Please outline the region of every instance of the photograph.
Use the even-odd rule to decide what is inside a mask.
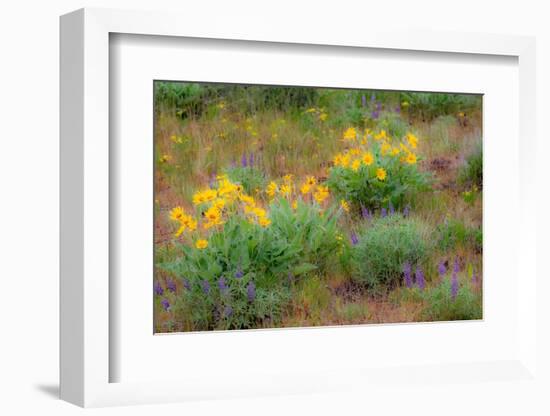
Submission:
[[[302,86],[257,85],[154,80],[154,94],[154,208],[153,287],[154,333],[165,333],[472,320],[483,319],[483,132],[482,95],[453,92],[400,91]]]

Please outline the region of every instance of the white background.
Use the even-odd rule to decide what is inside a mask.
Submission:
[[[307,28],[309,24],[324,25],[331,31],[342,25],[398,24],[407,27],[430,27],[436,30],[447,30],[537,35],[538,75],[539,171],[534,173],[542,194],[534,209],[539,211],[539,250],[548,249],[548,161],[550,150],[545,129],[545,119],[550,113],[550,30],[543,1],[506,2],[502,1],[370,1],[306,2],[288,1],[258,2],[230,1],[204,2],[203,6],[185,5],[183,1],[122,1],[23,1],[3,3],[0,12],[0,32],[2,59],[0,66],[0,111],[2,148],[0,166],[3,199],[0,210],[1,253],[0,274],[4,282],[0,313],[3,331],[0,346],[0,414],[74,414],[83,410],[57,400],[58,354],[58,21],[59,15],[84,6],[93,6],[144,9],[170,9],[189,12],[189,19],[204,19],[206,25],[213,13],[258,24],[267,19],[281,22],[281,31],[289,25]],[[490,400],[460,382],[456,387],[456,397],[441,396],[439,386],[423,391],[412,388],[410,392],[396,398],[388,384],[386,407],[376,409],[370,406],[368,394],[351,396],[343,392],[310,396],[279,397],[127,408],[92,410],[99,414],[151,414],[159,412],[186,414],[364,414],[394,414],[407,402],[407,394],[426,397],[424,408],[411,409],[423,414],[543,414],[530,392],[503,384]],[[545,341],[540,359],[542,365],[548,365],[548,331],[539,334]],[[548,305],[540,305],[540,312],[548,315]],[[548,283],[538,290],[550,293]]]

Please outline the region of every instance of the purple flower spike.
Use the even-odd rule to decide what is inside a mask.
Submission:
[[[401,106],[398,104],[395,108],[395,112],[399,114],[401,111]]]
[[[419,265],[417,266],[415,274],[416,283],[417,285],[420,290],[424,290],[425,286],[425,280],[423,272]]]
[[[376,96],[374,92],[372,92],[370,99],[371,102],[374,102],[376,100]]]
[[[361,214],[363,219],[369,219],[371,218],[371,214],[368,208],[361,204]]]
[[[383,207],[381,210],[381,217],[383,218],[387,216],[387,212],[386,208]]]
[[[233,312],[233,308],[231,306],[227,305],[224,309],[224,316],[227,317],[227,318],[232,316]]]
[[[170,306],[170,305],[169,301],[165,298],[164,297],[161,301],[161,304],[164,310],[167,311],[169,310]]]
[[[235,278],[239,279],[243,277],[244,275],[244,273],[241,267],[239,266],[238,270],[237,271],[234,276],[235,276]]]
[[[406,262],[403,267],[404,279],[406,287],[410,289],[413,286],[411,272],[411,264],[408,262]]]
[[[249,157],[249,166],[252,167],[253,167],[254,161],[254,155],[252,152]]]
[[[438,267],[438,272],[442,279],[443,279],[447,271],[446,268],[445,263],[443,260],[439,262]]]
[[[191,286],[189,280],[187,279],[183,279],[183,285],[185,289],[190,290],[191,290]]]
[[[158,281],[156,283],[155,281],[154,290],[156,295],[162,296],[164,293],[164,291],[162,287]]]
[[[175,281],[171,280],[172,279],[167,279],[166,285],[168,290],[174,293],[176,292],[176,285]]]
[[[410,207],[408,204],[404,209],[403,213],[403,217],[405,217],[405,218],[409,216],[410,212]]]
[[[366,107],[367,105],[366,95],[365,97],[364,93],[361,97],[361,99],[362,107]]]
[[[395,213],[395,209],[392,203],[391,202],[390,200],[389,207],[389,211],[390,215],[396,214]]]
[[[454,273],[458,273],[460,271],[460,267],[458,257],[456,257],[454,262],[453,271]]]
[[[228,289],[228,287],[225,281],[224,277],[220,277],[218,281],[218,285],[220,292],[225,293]]]
[[[243,167],[247,167],[248,162],[247,158],[246,153],[243,153],[241,159],[241,166]]]
[[[359,240],[355,232],[352,231],[350,237],[352,245],[354,245],[354,246],[358,244]]]
[[[453,300],[455,300],[457,296],[458,292],[459,284],[458,280],[458,276],[456,272],[453,272],[452,278],[451,281],[451,296]]]
[[[210,284],[207,280],[203,280],[201,284],[202,285],[202,289],[205,294],[208,295],[210,291]]]
[[[376,109],[378,111],[380,111],[382,107],[381,103],[379,102],[377,102]]]
[[[380,114],[378,110],[374,110],[373,112],[372,110],[371,117],[373,119],[377,119],[379,118],[379,114]]]
[[[255,284],[251,281],[250,281],[247,286],[247,294],[248,300],[249,302],[253,302],[256,296]]]

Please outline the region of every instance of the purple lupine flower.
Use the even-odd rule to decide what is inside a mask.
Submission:
[[[443,279],[447,271],[446,269],[445,262],[442,260],[441,260],[438,265],[438,272],[442,279]]]
[[[401,111],[401,107],[399,103],[395,108],[395,112],[399,114]]]
[[[373,102],[376,100],[376,96],[374,92],[371,93],[370,101]]]
[[[228,289],[228,287],[223,276],[221,277],[220,277],[218,281],[218,285],[220,292],[225,293]]]
[[[254,161],[254,153],[251,152],[249,158],[249,166],[252,167],[253,167]]]
[[[371,112],[371,118],[374,119],[378,119],[380,114],[379,110],[375,110]]]
[[[396,214],[395,213],[395,209],[392,203],[391,202],[390,200],[389,207],[389,211],[390,215]]]
[[[170,307],[170,305],[169,301],[165,298],[164,297],[161,301],[161,304],[165,311],[168,311]]]
[[[244,273],[240,265],[237,270],[237,271],[234,276],[235,276],[235,278],[239,279],[243,277],[244,275]]]
[[[406,287],[410,289],[411,287],[412,289],[413,282],[412,284],[411,269],[411,265],[409,262],[405,262],[405,263],[403,266],[404,279]]]
[[[352,245],[354,246],[358,244],[359,240],[355,232],[352,231],[350,237]]]
[[[203,280],[201,284],[203,292],[207,295],[209,294],[210,290],[210,284],[208,280]]]
[[[381,110],[382,106],[381,102],[377,102],[376,106],[376,110],[379,111]]]
[[[228,318],[228,317],[232,316],[233,312],[233,308],[231,306],[227,305],[224,309],[224,316]]]
[[[156,281],[154,287],[154,291],[156,295],[162,296],[164,293],[164,291],[161,285],[158,281]]]
[[[191,285],[188,279],[183,279],[183,285],[185,289],[189,290],[191,289]]]
[[[249,302],[253,302],[255,298],[256,294],[255,285],[252,281],[250,281],[247,286],[247,294],[248,300]]]
[[[241,159],[241,166],[243,167],[247,167],[248,162],[247,158],[246,153],[243,152]]]
[[[458,273],[460,271],[460,267],[458,257],[456,258],[455,259],[453,267],[453,271],[454,273]]]
[[[368,208],[361,204],[361,214],[363,219],[370,219],[372,216]]]
[[[419,289],[422,290],[425,288],[425,280],[423,272],[419,265],[417,266],[415,274],[416,283]]]
[[[367,105],[366,95],[365,97],[364,93],[361,97],[361,101],[362,107],[366,107]]]
[[[477,282],[477,278],[475,272],[476,271],[472,269],[472,273],[471,280],[472,284],[474,284],[474,286]]]
[[[405,217],[405,218],[409,216],[410,212],[410,205],[407,205],[404,209],[403,213],[403,217]]]
[[[171,279],[167,279],[166,284],[168,290],[174,293],[176,292],[176,285],[175,281]]]
[[[381,210],[381,217],[383,218],[387,216],[387,211],[385,207],[384,206]]]
[[[453,271],[451,282],[451,296],[454,301],[457,297],[459,285],[457,272]]]

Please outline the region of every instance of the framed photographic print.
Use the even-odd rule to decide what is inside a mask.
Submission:
[[[456,380],[496,398],[504,382],[508,389],[540,387],[536,372],[536,319],[533,216],[527,215],[533,192],[527,169],[534,164],[534,41],[529,38],[465,34],[382,31],[323,33],[282,32],[270,25],[235,36],[229,24],[206,28],[172,14],[83,9],[61,18],[61,397],[82,406],[96,406],[341,391],[370,395],[381,403],[389,385],[414,401],[410,385],[442,384],[440,401],[452,397]],[[169,359],[169,369],[158,361]]]

